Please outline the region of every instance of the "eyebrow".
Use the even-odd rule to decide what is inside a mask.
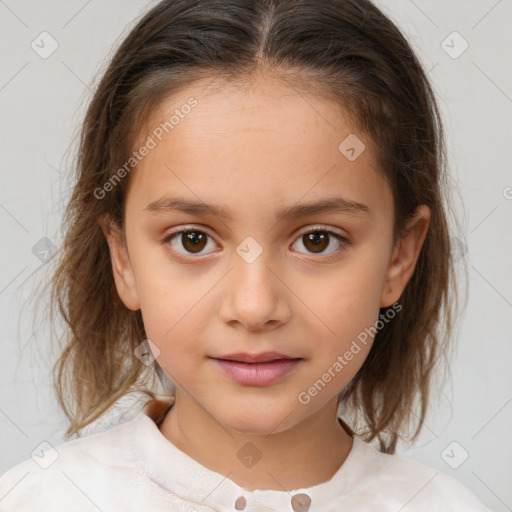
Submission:
[[[303,203],[277,209],[274,212],[277,221],[308,216],[316,214],[334,212],[350,214],[371,214],[370,208],[365,204],[342,197],[334,197],[325,199],[312,203]],[[181,212],[194,215],[209,214],[225,219],[232,219],[233,215],[226,206],[209,204],[177,197],[166,197],[150,202],[143,211],[156,213]]]

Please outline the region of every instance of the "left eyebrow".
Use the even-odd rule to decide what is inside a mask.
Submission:
[[[350,214],[370,214],[371,210],[367,205],[356,201],[341,197],[334,197],[325,199],[312,203],[304,203],[286,207],[280,208],[275,211],[276,220],[281,220],[306,216],[323,213],[327,213],[332,212]]]
[[[370,214],[371,211],[368,205],[342,197],[334,197],[325,199],[312,203],[303,203],[281,208],[275,210],[275,216],[277,221],[293,218],[309,216],[316,214],[334,212],[350,214]],[[224,205],[215,205],[186,199],[177,197],[165,197],[149,203],[143,211],[159,213],[166,213],[176,211],[194,215],[207,214],[212,215],[226,219],[232,219],[233,216],[230,210]]]

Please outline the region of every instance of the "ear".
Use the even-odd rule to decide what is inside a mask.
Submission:
[[[405,233],[395,246],[389,265],[386,281],[383,288],[380,307],[388,307],[398,301],[409,280],[413,274],[421,249],[427,233],[430,222],[430,208],[426,205],[420,205],[416,210],[413,218],[409,220],[406,226]]]
[[[118,294],[122,301],[128,309],[135,311],[140,309],[140,305],[137,290],[135,277],[124,238],[118,226],[112,220],[107,217],[103,217],[98,221],[100,225],[109,247],[114,280]]]

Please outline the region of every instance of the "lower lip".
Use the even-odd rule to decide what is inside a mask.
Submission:
[[[295,369],[301,359],[282,359],[273,361],[258,363],[247,363],[218,359],[214,359],[225,373],[239,383],[244,385],[253,386],[262,386],[270,384],[276,381]]]

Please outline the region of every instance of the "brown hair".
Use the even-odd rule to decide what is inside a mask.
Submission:
[[[392,454],[419,401],[415,439],[424,423],[434,373],[452,335],[457,293],[447,218],[448,210],[444,138],[439,110],[429,80],[408,42],[388,17],[367,0],[164,0],[144,14],[118,47],[101,77],[83,120],[75,166],[75,185],[64,217],[65,237],[52,280],[52,319],[57,311],[66,321],[62,352],[53,370],[58,400],[70,422],[66,435],[77,434],[130,392],[142,392],[153,398],[149,409],[157,416],[166,407],[147,386],[150,378],[166,379],[158,364],[146,368],[133,352],[146,337],[141,312],[128,310],[118,296],[113,279],[108,246],[98,221],[104,216],[123,228],[124,201],[129,179],[123,179],[99,200],[96,193],[130,157],[149,117],[163,99],[200,79],[209,78],[231,83],[248,82],[256,71],[270,71],[298,90],[328,97],[346,110],[362,132],[367,134],[376,149],[379,168],[392,188],[395,210],[394,241],[403,234],[404,226],[419,204],[427,204],[431,211],[430,226],[414,272],[401,297],[402,311],[377,332],[371,352],[354,378],[339,395],[347,414],[354,412],[354,421],[363,419],[359,434],[369,441],[377,436],[381,450]]]

